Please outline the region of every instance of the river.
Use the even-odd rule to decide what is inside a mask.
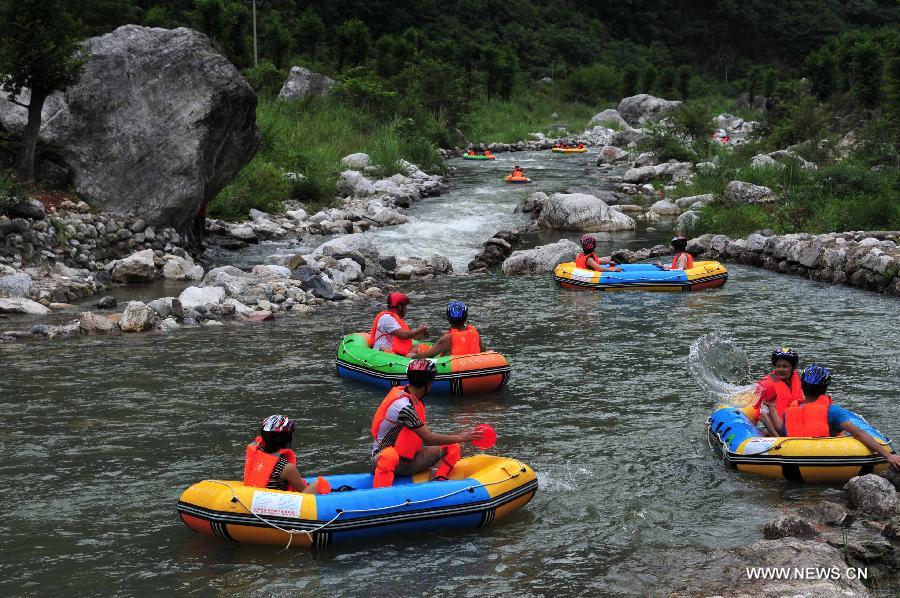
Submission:
[[[145,334],[0,344],[3,501],[0,528],[0,590],[7,595],[259,594],[286,596],[308,591],[331,595],[663,594],[686,578],[702,577],[711,551],[761,539],[761,527],[784,501],[837,495],[837,490],[752,477],[725,469],[709,452],[704,425],[716,398],[707,389],[724,370],[764,374],[771,348],[787,343],[800,349],[802,364],[814,360],[833,368],[835,400],[865,416],[889,436],[900,432],[896,390],[900,384],[900,334],[897,299],[734,265],[726,287],[696,294],[592,294],[557,289],[549,277],[461,276],[411,284],[410,319],[441,330],[447,300],[464,298],[488,345],[509,355],[513,370],[509,387],[494,396],[428,399],[430,427],[447,432],[479,421],[494,424],[500,438],[494,451],[523,460],[537,471],[541,487],[532,503],[485,532],[446,533],[340,546],[319,553],[231,544],[190,532],[178,519],[174,506],[182,490],[199,479],[240,477],[244,447],[263,417],[281,411],[300,421],[295,443],[303,473],[360,471],[366,464],[370,416],[383,393],[335,378],[334,349],[343,334],[368,328],[378,304],[332,304],[308,316],[282,317],[271,323],[188,329],[167,335]],[[512,160],[518,160],[543,191],[593,183],[588,158],[544,155],[506,156],[496,164],[457,161],[451,192],[410,209],[411,224],[374,233],[381,247],[402,247],[400,254],[444,253],[461,271],[486,237],[523,220],[511,210],[524,192],[497,182]],[[638,246],[660,239],[663,232],[616,234],[612,244]],[[707,345],[689,368],[691,343],[714,332],[724,341]],[[745,353],[720,354],[726,341]]]

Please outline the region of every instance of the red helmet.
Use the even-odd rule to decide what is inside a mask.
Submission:
[[[287,416],[279,415],[272,415],[263,420],[261,431],[264,432],[289,432],[294,430],[295,424]]]
[[[388,307],[397,307],[401,305],[409,305],[409,298],[406,294],[399,292],[393,292],[388,295],[387,299],[387,303]]]
[[[596,240],[593,236],[589,234],[584,234],[581,238],[580,242],[584,251],[593,251],[596,247]]]
[[[407,378],[410,383],[415,386],[424,386],[426,383],[434,381],[437,371],[435,364],[431,361],[427,359],[417,359],[410,362],[407,369]]]

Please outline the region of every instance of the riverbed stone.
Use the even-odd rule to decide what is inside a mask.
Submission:
[[[510,275],[527,274],[542,274],[552,272],[555,267],[561,263],[572,261],[581,250],[580,245],[566,239],[562,239],[555,243],[539,246],[534,249],[515,251],[504,261],[501,268],[504,274]]]
[[[162,270],[163,277],[167,279],[183,281],[188,280],[201,280],[204,275],[203,267],[194,263],[190,256],[184,257],[173,255],[166,255],[162,258],[165,260]]]
[[[743,204],[750,204],[770,202],[775,200],[775,196],[772,190],[767,187],[741,181],[729,181],[726,186],[724,194],[726,199],[734,203]]]
[[[0,297],[11,298],[26,298],[30,295],[33,285],[32,277],[23,273],[6,276],[0,276]]]
[[[656,167],[652,165],[631,168],[624,173],[622,181],[626,183],[637,184],[647,183],[653,180],[657,174]]]
[[[225,299],[226,293],[224,288],[217,286],[207,286],[203,287],[191,286],[182,291],[178,298],[184,309],[194,309],[198,307],[202,307],[207,309],[220,304]]]
[[[368,196],[374,194],[377,190],[372,182],[359,172],[352,170],[345,170],[340,175],[336,187],[338,193],[349,196],[358,197]]]
[[[119,326],[122,331],[128,333],[145,331],[151,329],[157,318],[157,314],[141,301],[130,301],[126,307],[119,321]]]
[[[610,145],[607,145],[602,148],[600,152],[599,162],[607,164],[615,164],[623,161],[629,156],[628,152],[618,147]]]
[[[537,221],[537,225],[542,228],[588,232],[631,230],[635,228],[635,220],[619,211],[611,209],[603,200],[593,196],[579,193],[571,194],[554,193],[545,204]]]
[[[769,540],[788,537],[793,537],[803,539],[812,539],[818,537],[819,534],[814,525],[808,521],[794,514],[779,517],[767,523],[764,528],[764,537]]]
[[[374,259],[378,259],[379,253],[378,248],[368,234],[354,233],[335,238],[320,245],[313,251],[313,255],[331,255],[351,252],[356,251],[367,257]]]
[[[674,204],[666,200],[659,200],[650,207],[650,211],[662,216],[672,216],[680,214],[681,210]]]
[[[152,249],[148,249],[136,252],[125,258],[114,261],[107,265],[106,269],[110,274],[111,279],[116,282],[129,283],[148,282],[156,279],[156,269],[154,261],[154,253]]]
[[[714,196],[711,194],[701,194],[703,195],[689,196],[679,198],[674,201],[675,205],[683,210],[691,208],[696,204],[700,204],[702,206],[706,206],[714,201]]]
[[[43,305],[28,298],[0,298],[0,313],[16,313],[34,315],[46,315],[50,313],[49,309]]]
[[[848,494],[848,499],[851,506],[866,514],[876,517],[887,517],[893,514],[898,502],[896,489],[888,480],[875,474],[867,474],[851,478],[843,488]]]
[[[147,303],[147,307],[153,310],[160,318],[164,319],[171,316],[176,317],[183,317],[183,307],[179,299],[172,297],[163,297]]]
[[[114,327],[113,323],[104,315],[87,311],[79,313],[79,321],[82,332],[86,334],[107,333],[112,331]]]
[[[681,235],[689,235],[700,223],[699,213],[689,210],[678,216],[675,222],[675,231]]]
[[[589,128],[597,125],[601,125],[605,127],[622,128],[626,127],[627,123],[618,111],[614,109],[606,109],[592,117],[588,124]]]

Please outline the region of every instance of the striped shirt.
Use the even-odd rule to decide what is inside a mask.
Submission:
[[[288,463],[288,460],[282,456],[280,456],[270,476],[270,479],[266,486],[267,489],[283,490],[287,490],[288,484],[287,480],[280,479],[281,474]]]
[[[424,424],[419,418],[416,411],[409,398],[401,397],[393,402],[387,410],[385,418],[380,425],[376,439],[373,445],[372,456],[376,455],[385,448],[395,446],[398,437],[403,428],[414,429],[421,428]]]

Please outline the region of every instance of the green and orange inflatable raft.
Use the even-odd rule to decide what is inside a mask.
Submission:
[[[498,352],[488,351],[481,353],[431,358],[437,368],[437,375],[431,392],[458,395],[495,392],[508,382],[511,368],[506,357]],[[395,386],[406,384],[406,371],[411,358],[372,349],[369,344],[369,333],[355,333],[345,336],[338,347],[336,363],[338,376],[390,389]]]

